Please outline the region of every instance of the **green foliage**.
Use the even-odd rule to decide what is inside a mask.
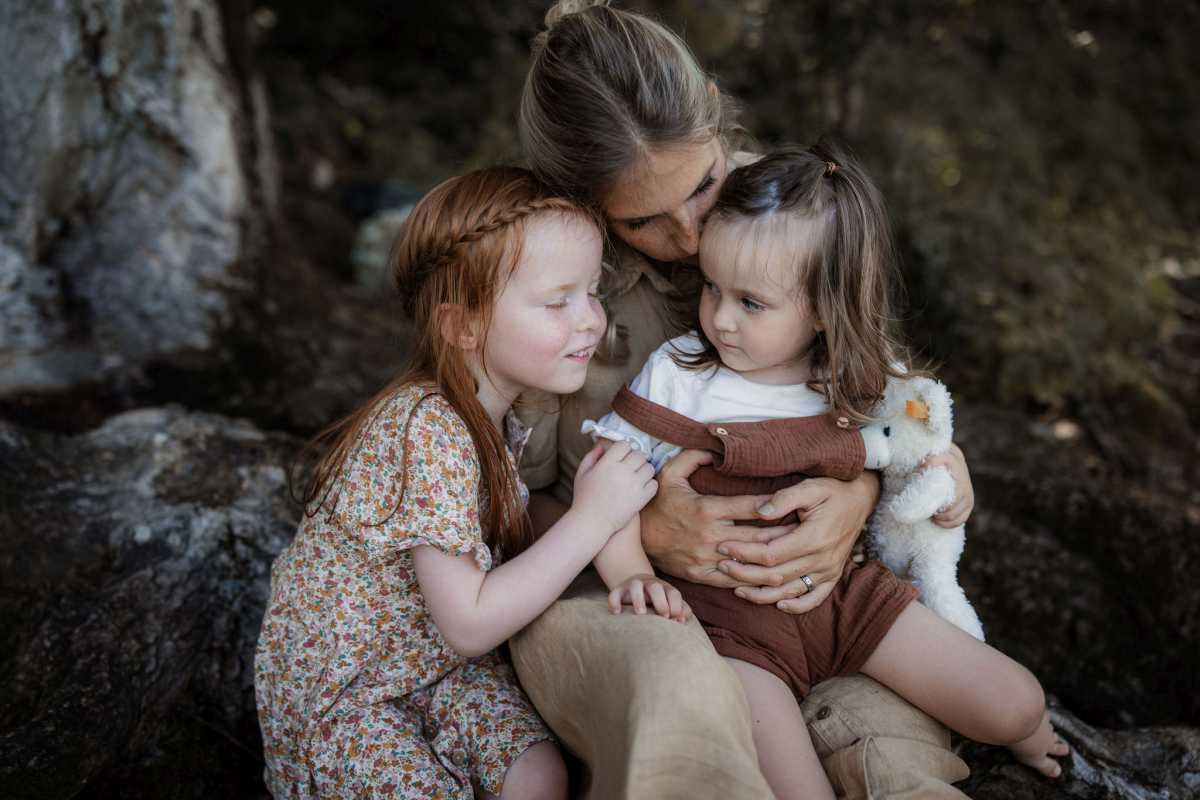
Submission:
[[[796,0],[630,0],[616,5],[649,12],[681,32],[726,90],[744,103],[746,124],[762,143],[809,142],[829,132],[854,148],[879,182],[892,210],[911,301],[907,327],[917,347],[943,365],[959,391],[1055,408],[1088,406],[1132,386],[1178,404],[1180,392],[1151,355],[1178,316],[1163,270],[1170,263],[1200,275],[1200,136],[1200,52],[1191,39],[1200,26],[1200,8],[1189,0],[1162,0],[1151,15],[1135,0],[982,3],[969,0]],[[280,65],[300,65],[295,78],[272,84],[292,186],[305,191],[314,153],[334,161],[340,178],[393,179],[424,187],[468,166],[517,159],[515,115],[531,39],[550,0],[503,4],[472,0],[461,3],[322,5],[307,1],[278,7],[279,23],[267,38],[266,56],[278,76]]]
[[[1200,153],[1186,130],[1200,130],[1200,62],[1183,26],[1171,25],[1172,12],[1147,18],[1132,4],[917,2],[844,2],[744,3],[742,47],[730,47],[726,30],[713,42],[711,66],[725,88],[745,102],[749,126],[764,142],[810,141],[827,132],[852,145],[881,185],[892,211],[912,303],[907,326],[918,348],[946,366],[963,392],[1053,407],[1091,402],[1131,387],[1160,386],[1162,377],[1150,355],[1176,316],[1163,265],[1198,262],[1200,239],[1195,232]],[[662,3],[668,21],[691,31],[676,3]],[[1169,2],[1177,16],[1200,21],[1194,6]],[[692,46],[703,55],[708,45],[693,38]]]

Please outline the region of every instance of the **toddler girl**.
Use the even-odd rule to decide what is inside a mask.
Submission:
[[[852,479],[867,465],[862,435],[853,427],[867,420],[888,379],[908,372],[897,359],[901,349],[890,331],[892,248],[888,223],[879,194],[858,166],[820,146],[811,150],[785,149],[730,173],[703,232],[698,255],[704,278],[697,331],[671,340],[652,355],[637,378],[614,399],[614,412],[583,427],[602,441],[634,443],[658,468],[683,447],[712,451],[712,462],[691,475],[692,487],[702,494],[770,494],[810,474]],[[737,598],[731,591],[675,580],[675,585],[744,684],[755,723],[755,743],[765,776],[778,798],[834,796],[816,755],[797,702],[812,686],[836,675],[864,672],[962,734],[983,742],[1008,745],[1021,761],[1052,777],[1060,773],[1055,757],[1068,752],[1048,721],[1041,686],[1027,669],[912,602],[915,590],[874,561],[846,567],[833,593],[815,610],[799,616]],[[630,590],[619,586],[609,598],[616,611]],[[614,537],[606,551],[634,536],[626,530]],[[801,585],[813,586],[811,578],[797,573]]]
[[[416,325],[410,367],[357,411],[325,433],[332,441],[305,491],[306,513],[294,540],[277,558],[255,661],[256,700],[265,744],[266,782],[275,797],[474,797],[562,798],[567,791],[561,754],[495,648],[547,608],[608,541],[656,492],[652,467],[627,445],[592,452],[578,468],[572,509],[535,543],[524,508],[527,494],[515,471],[525,434],[509,410],[516,395],[530,387],[564,395],[579,389],[606,321],[595,293],[601,270],[601,235],[593,219],[576,206],[550,195],[524,170],[496,168],[455,177],[432,190],[414,209],[392,254],[392,270]]]

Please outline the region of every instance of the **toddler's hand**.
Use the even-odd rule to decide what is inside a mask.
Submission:
[[[620,614],[624,604],[632,605],[635,614],[645,614],[647,610],[647,599],[652,604],[654,611],[661,616],[680,622],[685,622],[691,617],[691,610],[677,589],[653,575],[636,575],[627,579],[618,586],[611,590],[608,597],[610,609],[614,614]]]
[[[633,450],[626,442],[617,442],[606,447],[596,446],[581,461],[575,477],[573,509],[593,518],[605,521],[611,534],[621,529],[653,498],[658,486],[653,469],[640,452]]]
[[[954,500],[946,507],[933,516],[934,523],[943,528],[952,529],[965,524],[973,509],[974,501],[973,487],[963,451],[954,443],[945,453],[929,457],[922,465],[922,470],[942,465],[948,469],[954,481],[956,490]]]

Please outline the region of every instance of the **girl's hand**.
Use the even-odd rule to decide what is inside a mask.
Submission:
[[[932,519],[938,526],[949,529],[964,525],[973,509],[974,494],[969,472],[962,450],[955,444],[951,444],[950,449],[944,453],[932,456],[923,463],[922,469],[938,466],[946,466],[955,482],[956,496],[950,506],[934,515]]]
[[[610,591],[608,598],[610,609],[614,614],[620,614],[624,605],[632,605],[635,614],[645,614],[647,610],[647,599],[651,603],[655,612],[660,616],[685,623],[691,615],[691,611],[678,590],[656,576],[641,574],[628,578]]]
[[[781,535],[772,533],[773,528],[763,529],[754,542],[728,541],[719,546],[730,558],[719,563],[721,570],[742,585],[735,591],[739,596],[759,604],[774,604],[785,612],[799,614],[810,610],[824,601],[840,578],[858,537],[878,498],[879,482],[874,473],[866,472],[854,481],[845,482],[830,478],[812,478],[776,493],[759,511],[761,518],[774,519],[796,510],[802,522],[792,531]],[[811,589],[804,580],[805,575],[812,582]]]
[[[658,484],[654,477],[654,469],[639,452],[632,449],[627,442],[611,443],[607,448],[597,445],[583,458],[576,473],[572,509],[590,519],[604,522],[609,535],[621,529],[654,497]]]

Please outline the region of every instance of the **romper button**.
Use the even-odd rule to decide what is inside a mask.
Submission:
[[[842,416],[837,418],[836,423],[837,427],[844,429],[848,428],[850,424],[849,418]]]
[[[828,718],[831,713],[831,709],[827,706],[823,706],[817,711],[816,718],[819,720],[824,720]]]
[[[727,435],[728,431],[722,427],[717,427],[715,430],[715,434],[722,436]]]

